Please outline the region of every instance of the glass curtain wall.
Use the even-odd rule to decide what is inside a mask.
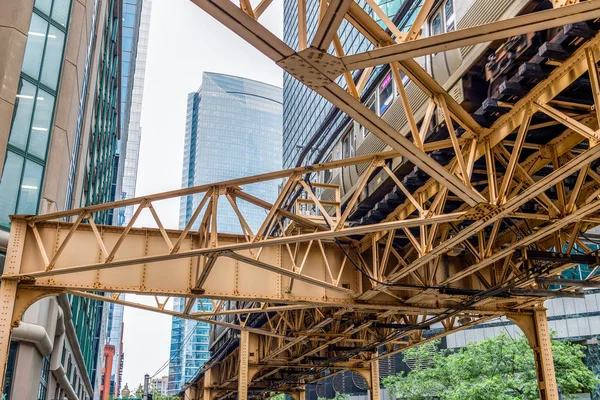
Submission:
[[[0,228],[8,230],[10,226],[9,214],[37,214],[53,120],[70,12],[71,0],[35,0],[26,45],[18,89],[2,178],[0,182]]]

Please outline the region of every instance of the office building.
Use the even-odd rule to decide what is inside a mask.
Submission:
[[[202,86],[198,91],[188,95],[186,128],[184,148],[182,187],[187,187],[216,182],[277,170],[281,168],[282,128],[282,92],[280,88],[252,80],[216,73],[203,73]],[[169,371],[169,393],[175,394],[184,383],[189,381],[209,358],[209,324],[172,318],[171,355]],[[218,204],[217,221],[218,231],[224,233],[242,233],[239,221],[233,209],[224,201]],[[268,201],[274,201],[278,190],[277,185],[271,181],[241,188],[249,193]],[[239,208],[254,232],[265,218],[265,211],[244,202],[239,202]],[[200,202],[201,196],[189,196],[181,199],[179,228],[184,228]],[[212,307],[211,301],[203,300],[194,305],[193,311],[210,311]],[[184,308],[183,300],[175,299],[174,309],[181,312]]]
[[[145,74],[152,6],[152,0],[123,0],[123,38],[121,72],[121,135],[118,162],[118,170],[116,184],[116,199],[126,199],[135,197],[140,146],[142,133],[141,120],[141,113],[144,89]],[[115,225],[124,226],[129,222],[133,213],[133,206],[120,209],[115,221]]]
[[[3,1],[0,26],[0,267],[5,257],[11,214],[32,214],[52,212],[110,200],[111,166],[114,160],[114,145],[118,137],[118,112],[119,91],[117,71],[120,21],[119,1],[25,0]],[[100,302],[61,294],[57,297],[45,298],[35,303],[23,314],[20,325],[13,330],[3,394],[5,399],[99,398],[105,310]],[[107,221],[104,215],[96,215],[96,222],[103,223]]]
[[[167,395],[168,393],[168,375],[166,375],[159,378],[155,378],[151,380],[151,393],[154,394]]]
[[[120,110],[120,138],[117,142],[117,154],[114,161],[113,192],[114,199],[124,199],[134,197],[137,178],[137,171],[141,133],[141,112],[145,74],[145,66],[147,53],[152,4],[152,0],[124,0],[122,4],[122,23],[121,72],[120,89],[121,93]],[[109,311],[107,327],[107,342],[116,348],[111,371],[111,396],[120,397],[121,381],[124,359],[122,344],[124,306],[112,303],[108,305]],[[118,210],[112,217],[115,225],[125,226],[129,221],[133,211],[133,207],[125,207]]]
[[[107,343],[104,347],[104,359],[102,371],[102,385],[100,389],[100,400],[109,400],[109,396],[111,395],[111,382],[113,359],[115,355],[115,347]]]

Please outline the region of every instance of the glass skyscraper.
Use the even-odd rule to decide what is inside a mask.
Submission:
[[[182,182],[182,188],[248,176],[281,169],[282,141],[282,88],[247,79],[216,73],[203,73],[202,86],[198,91],[188,95],[187,113]],[[198,370],[209,358],[209,324],[173,318],[171,340],[169,378],[169,392],[174,393],[195,375]],[[218,204],[217,221],[218,231],[224,233],[242,233],[236,214],[226,201]],[[275,201],[278,191],[277,182],[270,181],[241,188],[254,196],[269,201]],[[179,228],[184,228],[202,198],[199,194],[181,199]],[[241,201],[239,207],[251,228],[255,231],[265,218],[265,211]],[[192,312],[210,311],[211,301],[201,300],[194,305]],[[184,303],[177,298],[174,305],[175,311],[183,312]],[[201,221],[196,221],[196,229]]]
[[[152,0],[124,0],[123,7],[123,37],[121,75],[121,139],[119,145],[118,173],[116,178],[115,199],[127,199],[135,197],[138,164],[142,130],[141,125],[141,113],[144,90],[145,73],[151,16]],[[133,206],[120,209],[114,220],[115,225],[125,226],[129,221],[133,213]]]
[[[135,197],[135,193],[141,134],[141,112],[145,75],[145,71],[151,15],[152,0],[124,0],[122,4],[122,27],[121,68],[120,139],[117,145],[118,152],[114,167],[117,172],[113,175],[113,187],[115,199],[123,199]],[[122,345],[124,306],[110,302],[108,316],[106,341],[115,348],[110,380],[110,394],[115,397],[119,397],[122,383],[121,377],[124,360],[124,353]],[[122,226],[126,225],[131,217],[133,207],[120,208],[113,218],[113,223]]]

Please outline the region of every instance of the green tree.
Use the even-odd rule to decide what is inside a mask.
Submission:
[[[457,352],[438,349],[438,342],[433,342],[405,351],[405,358],[413,363],[415,367],[408,374],[402,373],[384,378],[383,383],[398,399],[409,400],[430,400],[434,399],[447,400],[538,400],[536,372],[533,353],[525,337],[514,339],[503,333],[495,337],[478,343],[472,343]],[[599,382],[583,362],[584,355],[583,346],[567,342],[553,340],[552,345],[557,382],[567,400],[570,394],[591,392]]]
[[[163,395],[155,391],[153,393],[153,400],[180,400],[180,398],[176,396],[168,395]]]
[[[330,400],[347,400],[351,397],[349,395],[340,393],[336,393],[336,395]],[[329,399],[325,398],[318,397],[318,400],[327,400]]]

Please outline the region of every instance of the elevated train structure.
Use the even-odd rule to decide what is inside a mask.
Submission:
[[[558,399],[544,299],[556,296],[582,296],[581,287],[599,284],[595,271],[583,281],[560,281],[560,273],[580,263],[597,264],[598,257],[590,251],[584,258],[571,254],[575,246],[586,249],[579,234],[600,224],[599,126],[600,82],[598,74],[600,1],[502,2],[512,14],[499,13],[494,20],[462,28],[459,15],[468,9],[454,2],[456,27],[448,32],[426,37],[424,24],[438,13],[435,0],[425,0],[412,26],[402,33],[370,0],[364,9],[352,0],[320,0],[319,26],[311,38],[306,33],[306,14],[299,13],[299,49],[293,50],[258,22],[271,0],[254,5],[248,0],[192,0],[199,6],[354,120],[388,149],[241,179],[38,216],[14,216],[0,291],[0,355],[5,366],[11,331],[26,308],[44,296],[68,293],[211,323],[236,333],[236,344],[221,347],[220,353],[185,390],[185,399],[261,398],[282,391],[302,400],[305,386],[350,369],[363,377],[373,399],[380,399],[379,360],[420,344],[504,315],[516,323],[527,337],[534,351],[541,399]],[[401,111],[406,127],[372,111],[360,93],[374,66],[387,65],[399,100],[391,105]],[[165,229],[154,205],[164,199],[199,194],[202,199],[189,224],[181,231]],[[346,55],[335,32],[345,18],[374,45],[368,52]],[[137,208],[127,228],[97,225],[93,219],[103,211],[133,205]],[[219,233],[216,204],[226,201],[238,215],[243,236]],[[466,48],[478,55],[465,57],[454,72],[451,64],[440,79],[434,63],[419,64],[416,57],[452,59],[451,53]],[[243,188],[267,180],[282,182],[280,195],[273,204],[248,194]],[[451,75],[464,84],[476,70],[480,82],[490,81],[479,96],[455,97]],[[241,201],[266,210],[264,223],[253,232],[237,205]],[[155,295],[155,307],[119,299],[121,293]],[[182,314],[164,308],[169,297],[184,297],[187,305]],[[151,214],[158,228],[133,227],[142,212]],[[211,299],[213,311],[190,312],[197,298]],[[335,173],[355,169],[351,182],[334,181]],[[424,98],[424,107],[415,105],[409,89]],[[369,6],[387,28],[383,29],[366,10]],[[422,335],[431,326],[441,327],[435,335]],[[200,229],[190,229],[198,219]]]

